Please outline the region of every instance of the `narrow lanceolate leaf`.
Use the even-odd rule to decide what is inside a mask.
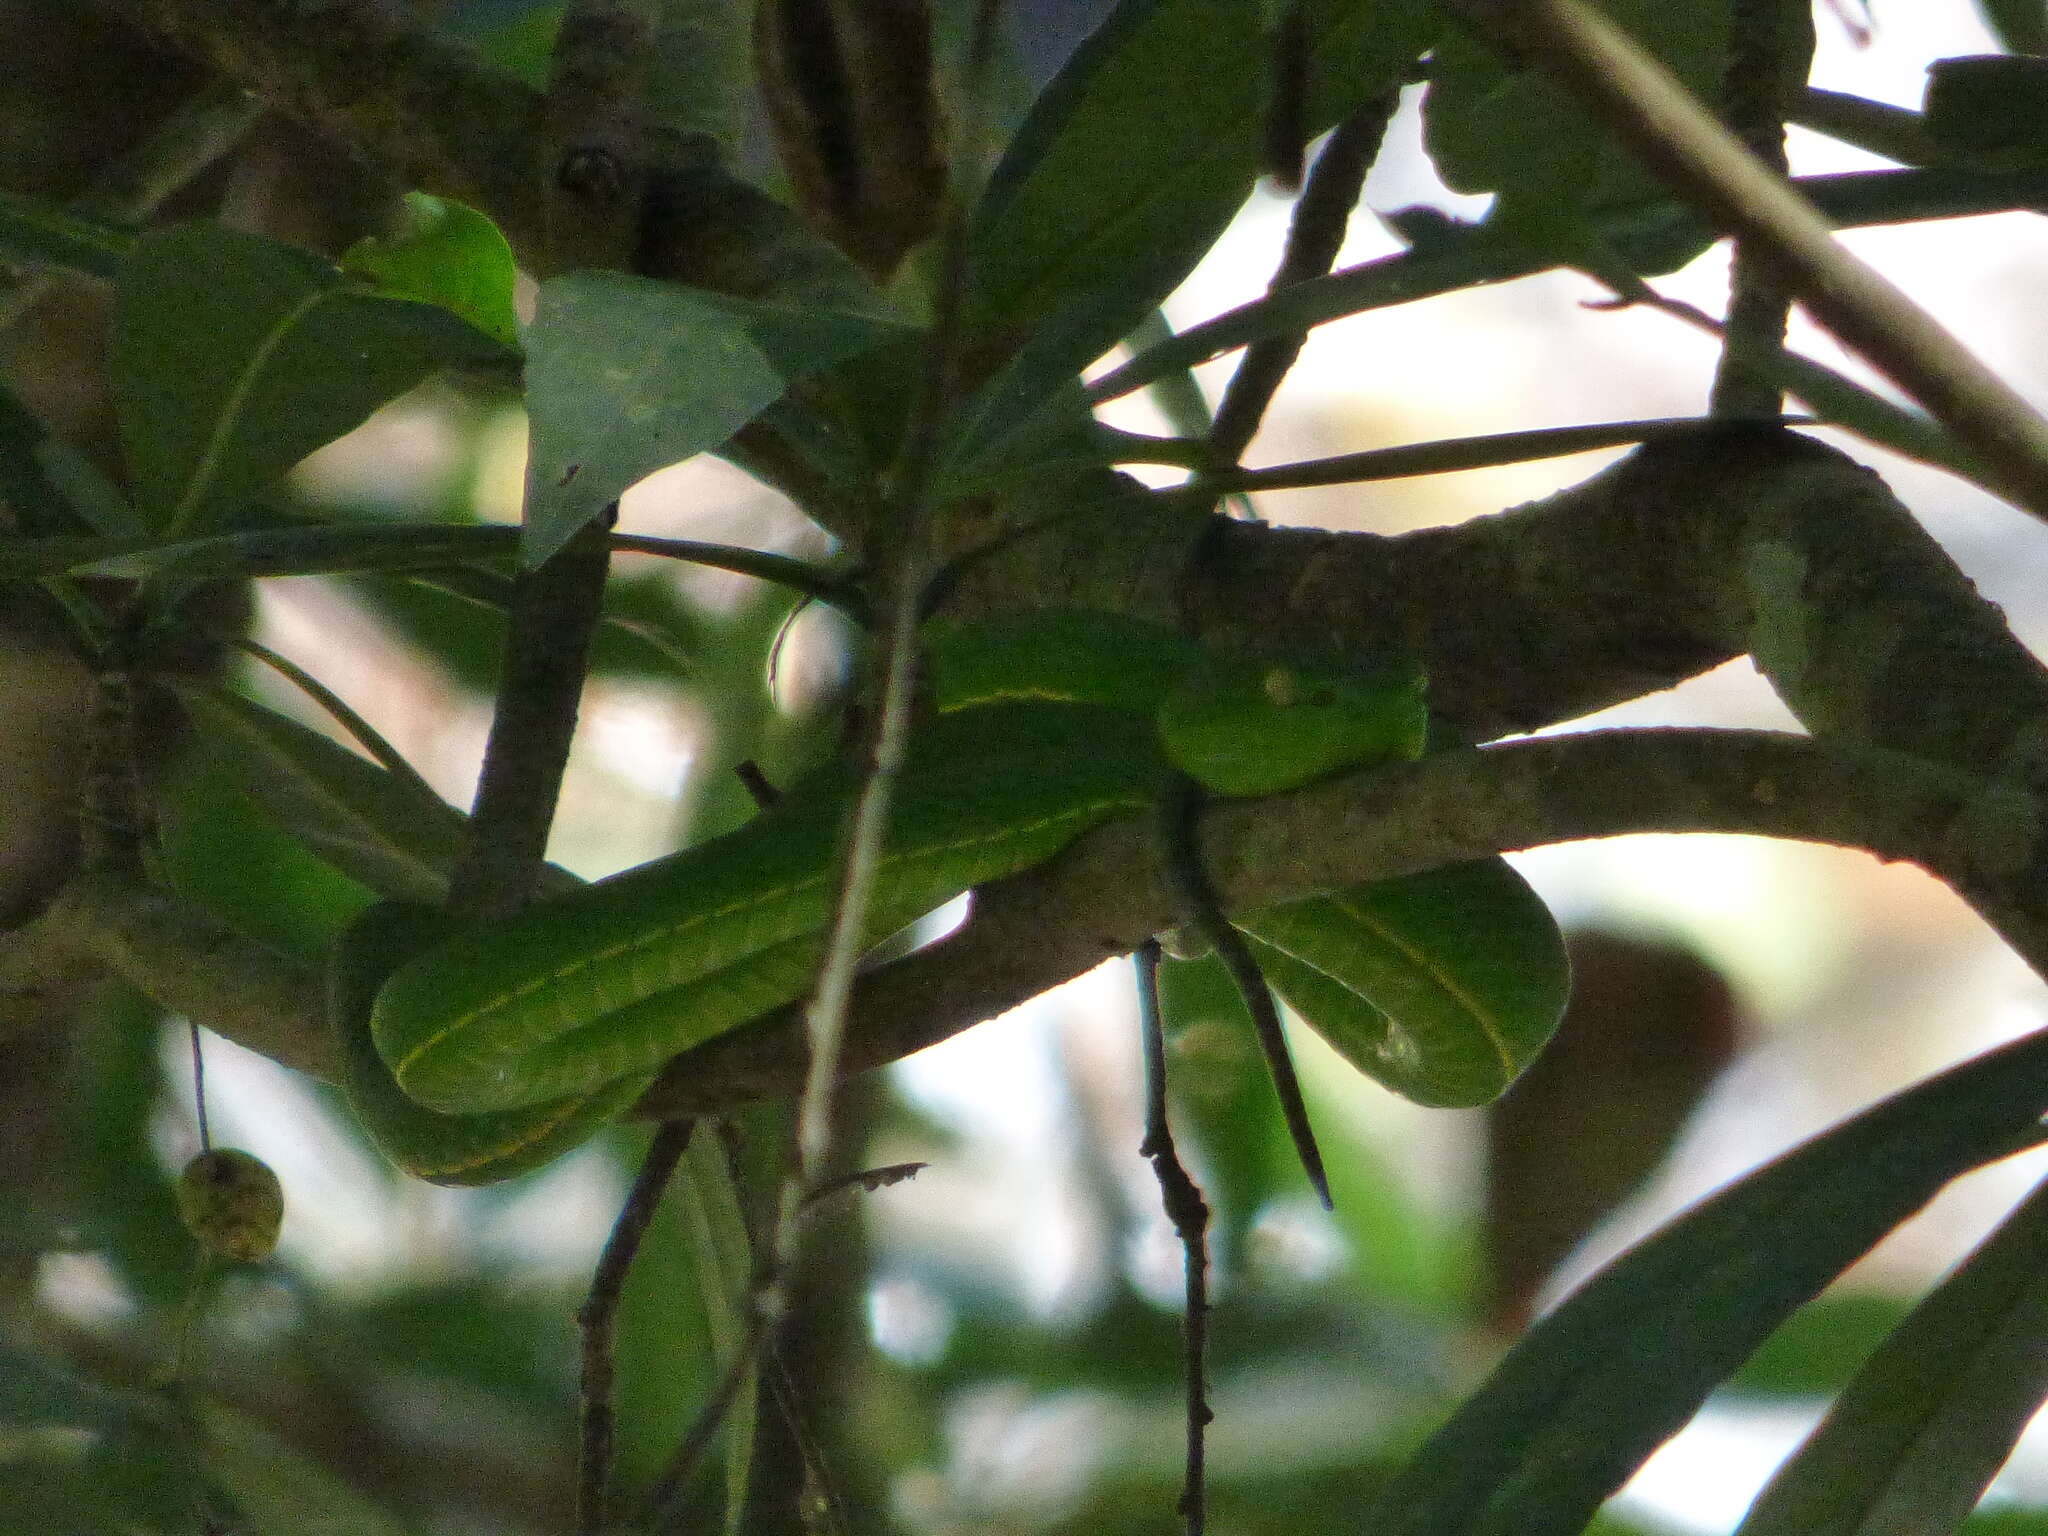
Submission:
[[[234,1500],[250,1531],[269,1536],[290,1532],[303,1536],[405,1536],[407,1525],[374,1505],[326,1467],[287,1444],[254,1419],[219,1403],[203,1402],[196,1407],[198,1451],[211,1480]]]
[[[226,690],[190,690],[182,698],[200,730],[195,740],[221,763],[269,818],[339,870],[391,899],[435,904],[445,892],[445,875],[460,843],[464,817],[431,791],[393,774],[308,727]]]
[[[96,278],[112,280],[135,237],[134,230],[107,222],[77,215],[49,202],[9,193],[0,193],[0,256],[25,264],[46,264],[67,267]]]
[[[1270,70],[1264,6],[1257,0],[1125,0],[1040,97],[992,179],[972,234],[971,356],[990,373],[1016,359],[984,403],[975,439],[991,438],[1134,329],[1179,284],[1240,208],[1260,170]],[[1407,65],[1429,47],[1440,25],[1438,9],[1419,0],[1315,0],[1307,6],[1315,46],[1314,85],[1302,127],[1314,134],[1396,83]]]
[[[1557,926],[1541,900],[1504,860],[1488,859],[1294,902],[1236,919],[1252,940],[1261,969],[1274,989],[1351,1064],[1412,1101],[1432,1106],[1468,1106],[1491,1102],[1535,1058],[1556,1028],[1569,994],[1569,969]]]
[[[29,533],[74,534],[83,528],[114,537],[139,531],[133,509],[92,461],[55,434],[14,392],[0,384],[0,500],[9,505],[16,528]]]
[[[378,408],[445,366],[503,363],[508,352],[441,306],[376,295],[309,251],[216,226],[190,222],[143,235],[120,268],[112,353],[113,390],[134,491],[151,529],[172,533],[202,531],[267,489],[303,456],[353,429]]]
[[[578,272],[542,284],[536,318],[526,337],[528,402],[533,424],[528,510],[522,558],[529,566],[544,560],[637,481],[655,470],[719,447],[783,396],[791,383],[908,333],[890,320],[838,310],[782,308],[616,273]]]
[[[1391,1536],[1563,1536],[1581,1531],[1599,1508],[1781,1322],[1961,1173],[2040,1143],[2048,1093],[2048,1031],[1987,1054],[1898,1095],[1764,1167],[1625,1254],[1536,1327],[1386,1487],[1361,1528]]]
[[[2048,1392],[2048,1184],[2043,1185],[1893,1333],[1845,1390],[1820,1426],[1762,1493],[1737,1536],[1876,1536],[1956,1530],[1975,1505]]]

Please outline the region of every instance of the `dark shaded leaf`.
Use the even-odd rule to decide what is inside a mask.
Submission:
[[[782,308],[617,273],[579,271],[542,284],[537,316],[528,333],[528,401],[533,423],[527,519],[520,557],[529,567],[547,558],[629,487],[655,470],[718,447],[779,399],[791,383],[906,334],[906,328],[886,318],[840,310]]]
[[[438,305],[382,297],[348,281],[338,269],[308,251],[208,224],[188,223],[150,232],[139,240],[121,267],[111,366],[121,437],[139,504],[151,528],[170,533],[201,531],[264,490],[307,454],[353,429],[378,408],[444,366],[503,362],[506,350]]]
[[[2014,1211],[1984,1243],[1912,1312],[1856,1376],[1799,1451],[1774,1476],[1739,1529],[1738,1536],[1892,1536],[1892,1532],[1951,1531],[1963,1521],[2005,1461],[2048,1390],[2048,1185],[2044,1185]]]
[[[136,236],[133,229],[76,214],[47,201],[0,191],[0,255],[25,264],[54,264],[112,281]]]
[[[1895,1096],[1773,1162],[1623,1255],[1535,1328],[1389,1484],[1366,1526],[1387,1536],[1563,1536],[1580,1531],[1601,1505],[1778,1324],[1961,1173],[2037,1144],[2048,1093],[2048,1032],[2005,1046]]]

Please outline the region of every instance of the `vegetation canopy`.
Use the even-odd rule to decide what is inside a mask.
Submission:
[[[47,1532],[1295,1531],[1557,1536],[1644,1519],[1607,1502],[1717,1392],[1830,1396],[1833,1406],[1748,1512],[1743,1536],[2048,1526],[2032,1507],[1973,1512],[2048,1390],[2048,1207],[2037,1192],[1910,1311],[1821,1293],[1958,1177],[2048,1141],[2048,1032],[2027,1035],[1871,1107],[1720,1192],[1632,1248],[1525,1331],[1535,1285],[1658,1159],[1730,1048],[1723,1005],[1648,991],[1670,957],[1566,937],[1504,853],[1639,832],[1728,832],[1829,844],[1921,865],[2048,977],[2048,674],[1879,475],[1808,429],[1904,454],[2048,519],[2048,422],[1834,233],[2048,204],[2048,7],[1977,0],[2001,51],[1937,62],[1920,112],[1810,87],[1816,16],[1802,0],[1121,0],[1077,36],[1062,6],[990,0],[412,0],[0,0],[45,75],[6,86],[47,144],[0,146],[0,586],[0,1033],[9,1156],[0,1160],[0,1506]],[[1085,1318],[1023,1317],[974,1264],[878,1239],[875,1214],[950,1198],[903,1157],[946,1131],[874,1072],[1128,955],[1140,1038],[1144,1196],[1072,1125],[1113,1237]],[[1247,463],[1262,422],[1316,326],[1549,271],[1713,337],[1719,361],[1701,414],[1404,442],[1302,463]],[[697,710],[683,831],[605,880],[547,862],[582,699],[654,682]],[[1484,1278],[1293,1060],[1311,1031],[1355,1072],[1431,1109],[1494,1103]],[[1259,495],[1508,465],[1627,448],[1582,484],[1488,518],[1395,535],[1270,525]],[[1609,728],[1535,735],[1748,656],[1804,731]],[[1263,297],[1175,332],[1161,313],[1261,184],[1292,197],[1284,253]],[[708,454],[744,473],[759,520],[731,542],[642,530],[620,500],[654,473]],[[465,812],[392,722],[468,686],[492,700],[480,778]],[[1492,199],[1483,218],[1360,204],[1405,98],[1444,184]],[[255,1072],[222,1038],[286,1069],[266,1089],[285,1168],[215,1142],[206,1063]],[[274,582],[377,619],[385,661],[271,649]],[[1089,1404],[1014,1477],[946,1450],[978,1410]],[[428,422],[438,458],[368,483],[300,468],[311,454],[400,418]],[[611,1225],[567,1279],[486,1234],[577,1202]],[[1273,1214],[1316,1197],[1342,1260],[1287,1277],[1260,1255]],[[518,525],[479,516],[475,483],[505,420],[527,431]],[[1708,316],[1658,286],[1722,240],[1733,242],[1726,312]],[[1869,152],[1881,169],[1788,178],[1788,123]],[[1786,344],[1796,307],[1885,382],[1881,392]],[[1175,1258],[1165,1299],[1122,1257],[1163,1215]],[[1354,213],[1400,239],[1392,255],[1338,265]],[[1112,427],[1100,408],[1143,390],[1163,428]],[[1625,1024],[1589,1032],[1620,965]],[[890,1306],[944,1317],[910,1344]],[[1190,370],[1232,357],[1213,399]],[[709,601],[675,567],[729,579]]]

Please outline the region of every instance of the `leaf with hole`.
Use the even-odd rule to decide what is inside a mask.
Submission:
[[[365,237],[341,256],[342,270],[371,282],[382,296],[440,305],[509,350],[518,347],[518,321],[514,306],[516,263],[506,239],[489,217],[459,202],[416,192],[407,194],[400,228],[393,235]]]

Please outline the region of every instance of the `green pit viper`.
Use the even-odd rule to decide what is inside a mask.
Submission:
[[[486,1184],[557,1158],[628,1107],[671,1057],[801,996],[812,981],[831,911],[833,860],[854,776],[839,765],[814,773],[742,829],[533,906],[510,921],[459,929],[431,907],[374,906],[341,935],[329,965],[329,1012],[341,1044],[347,1093],[372,1138],[399,1167],[436,1183]],[[1226,662],[1169,628],[1111,614],[1060,611],[933,629],[924,661],[934,712],[918,722],[896,792],[866,938],[876,943],[973,887],[1036,865],[1105,819],[1157,808],[1174,783],[1224,797],[1274,794],[1331,773],[1420,756],[1428,727],[1422,675],[1410,666],[1364,676]],[[1232,915],[1270,985],[1358,1068],[1425,1105],[1475,1104],[1495,1097],[1548,1040],[1569,989],[1561,942],[1543,904],[1504,862],[1493,858]]]

